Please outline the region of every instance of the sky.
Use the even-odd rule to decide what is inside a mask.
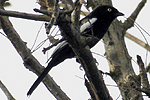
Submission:
[[[43,83],[40,84],[29,98],[26,94],[29,89],[33,83],[37,78],[37,76],[33,73],[24,67],[22,59],[18,53],[16,51],[9,40],[3,36],[1,34],[0,37],[0,47],[1,45],[0,53],[1,57],[0,58],[1,63],[0,64],[0,79],[5,85],[10,92],[14,97],[17,100],[56,100],[53,95],[49,92],[43,84]],[[84,85],[84,71],[83,71],[79,69],[80,65],[76,63],[75,59],[69,59],[55,67],[49,73],[61,88],[71,99],[72,100],[86,100],[90,98],[90,97]],[[44,22],[34,21],[10,17],[10,19],[15,29],[16,29],[23,41],[27,42],[28,49],[29,48],[31,48],[34,42],[36,36],[39,31],[39,34],[35,47],[42,41],[46,39],[47,37],[45,33],[45,30],[44,26],[42,26]],[[12,0],[10,1],[12,5],[13,6],[5,8],[8,10],[24,12],[32,13],[36,14],[35,13],[32,9],[41,7],[36,3],[36,0]],[[136,61],[136,56],[137,54],[142,56],[143,61],[146,62],[146,53],[147,51],[127,38],[125,38],[126,43],[128,51],[133,60],[132,61],[136,74],[140,73],[139,72],[138,65],[133,61]],[[113,6],[119,10],[119,11],[124,13],[126,17],[130,16],[130,15],[134,10],[138,4],[141,0],[122,0],[120,3],[120,0],[113,0]],[[145,6],[140,13],[140,14],[137,19],[136,22],[146,30],[150,35],[150,30],[149,26],[150,20],[150,14],[148,13],[150,8],[150,1],[147,1],[147,2]],[[117,99],[120,94],[120,93],[114,81],[108,76],[104,75],[105,82],[113,99]],[[47,53],[45,56],[42,52],[43,47],[47,47],[49,43],[49,41],[47,41],[42,47],[33,53],[33,54],[40,62],[43,66],[47,66],[46,60],[47,62]],[[99,64],[98,68],[103,71],[105,72],[109,72],[109,67],[107,61],[104,57],[98,56],[93,54],[94,58],[96,58],[99,63]],[[92,52],[96,52],[102,55],[104,55],[105,51],[104,46],[102,41],[100,41],[93,49],[92,47]],[[130,29],[129,28],[128,32],[142,40],[145,41],[143,37],[139,31],[136,27],[134,27]],[[1,89],[0,90],[0,99],[3,100],[7,100],[6,96],[5,95]],[[144,34],[146,38],[150,43],[150,37],[144,33]],[[150,55],[148,52],[147,63],[149,63],[150,59]],[[122,21],[126,20],[125,19],[124,17],[119,17],[118,19]],[[48,52],[48,57],[52,53],[54,49],[53,49]],[[120,96],[118,100],[122,100]]]

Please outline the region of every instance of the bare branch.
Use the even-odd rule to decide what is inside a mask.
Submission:
[[[74,6],[74,4],[72,0],[59,0],[63,2],[62,3],[58,5],[61,5],[64,9],[68,9],[68,10],[73,8]],[[70,5],[70,6],[69,7],[69,5]]]
[[[2,28],[5,33],[15,48],[22,58],[24,62],[24,64],[28,69],[32,71],[37,75],[39,76],[42,72],[44,69],[44,68],[31,53],[29,49],[27,48],[26,43],[23,42],[18,34],[13,27],[11,23],[8,19],[8,18],[4,16],[0,16]],[[70,100],[69,98],[60,88],[48,74],[43,81],[43,82],[48,89],[55,97],[56,98],[59,100]]]
[[[143,92],[150,98],[150,88],[136,88],[136,90]]]
[[[39,3],[41,7],[39,8],[42,10],[49,10],[53,8],[55,3],[55,0],[38,0],[38,4]]]
[[[0,15],[5,16],[7,16],[19,18],[28,19],[38,21],[47,21],[47,23],[50,19],[48,16],[44,15],[30,14],[21,12],[13,11],[8,11],[1,9],[0,10]]]
[[[136,19],[141,10],[144,6],[147,1],[148,0],[142,0],[138,5],[134,12],[130,15],[124,23],[124,26],[125,30],[126,30],[132,27],[133,26]]]
[[[92,90],[93,89],[95,93],[95,97],[103,100],[112,100],[111,96],[110,96],[108,91],[104,83],[104,82],[103,78],[101,74],[98,70],[90,50],[88,46],[86,46],[86,42],[84,41],[86,41],[85,37],[81,36],[80,33],[79,28],[80,27],[74,26],[78,24],[76,24],[70,23],[70,20],[72,20],[68,18],[71,18],[67,16],[59,19],[61,20],[59,21],[64,20],[68,20],[68,24],[67,22],[63,23],[59,23],[58,21],[58,25],[61,31],[62,36],[64,36],[64,37],[70,45],[73,51],[74,51],[78,58],[80,63],[81,63],[85,71],[87,77],[89,81],[92,86]]]
[[[75,8],[72,13],[71,16],[71,20],[75,26],[79,26],[79,22],[80,16],[81,7],[82,3],[81,5],[80,0],[77,0],[75,3]]]
[[[53,12],[51,16],[50,15],[51,18],[48,24],[47,26],[46,24],[46,34],[49,34],[51,27],[55,24],[57,19],[59,15],[59,8],[58,1],[60,0],[56,0],[57,2],[56,1],[53,8]]]
[[[5,86],[1,81],[0,79],[0,87],[3,91],[7,97],[8,100],[16,100],[14,98]]]
[[[85,85],[90,95],[91,95],[91,99],[93,100],[97,100],[95,96],[95,94],[91,85],[89,81],[88,83],[88,81],[85,77]]]
[[[127,32],[126,32],[125,36],[129,39],[133,41],[141,46],[150,52],[150,48],[149,44],[148,44],[144,42],[132,35]]]
[[[145,67],[147,73],[148,71],[150,74],[150,62],[146,68]]]
[[[140,70],[141,84],[142,82],[143,88],[148,88],[149,86],[149,84],[147,76],[146,71],[144,67],[144,64],[140,56],[138,54],[137,57],[137,62],[139,66]]]

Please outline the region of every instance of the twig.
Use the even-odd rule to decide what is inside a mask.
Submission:
[[[7,97],[8,100],[16,100],[14,98],[5,86],[1,81],[0,79],[0,87],[3,91]]]
[[[129,39],[133,41],[141,46],[150,52],[150,46],[146,43],[142,41],[136,37],[132,35],[127,32],[126,32],[125,36]]]
[[[150,62],[146,68],[145,67],[147,73],[148,71],[150,74]]]
[[[138,54],[137,57],[137,62],[139,66],[140,72],[141,82],[144,88],[148,88],[149,86],[149,84],[147,76],[146,71],[144,67],[144,64],[140,56]]]
[[[52,45],[46,48],[43,48],[42,52],[45,54],[47,50],[48,50],[55,46],[66,39],[63,39],[65,38],[61,39],[60,40],[56,42]]]
[[[44,14],[49,16],[52,15],[53,12],[51,11],[44,10],[40,10],[36,8],[32,9],[36,12]]]
[[[112,76],[111,73],[101,71],[101,70],[98,71],[102,74],[103,74],[107,75]]]
[[[143,92],[150,98],[150,88],[136,88],[136,90]]]
[[[131,28],[134,24],[134,22],[136,19],[141,10],[144,6],[147,1],[148,0],[142,0],[138,5],[137,7],[134,11],[127,19],[124,23],[124,27],[126,31],[128,29]]]
[[[76,26],[79,26],[80,13],[81,9],[81,5],[82,5],[79,0],[77,0],[75,3],[75,7],[71,15],[71,19],[72,23]]]
[[[48,16],[51,16],[54,12],[53,11],[41,10],[36,8],[32,9],[36,12],[44,14]],[[74,10],[70,9],[72,10],[61,10],[60,9],[59,14],[69,14]]]
[[[46,27],[46,34],[49,34],[51,28],[55,23],[59,15],[59,5],[58,4],[59,0],[56,0],[56,1],[53,8],[54,9],[52,13],[52,15],[50,15],[51,18],[49,22],[46,26],[45,29]]]

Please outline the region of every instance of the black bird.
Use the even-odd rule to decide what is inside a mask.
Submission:
[[[105,6],[100,6],[98,7],[87,16],[80,21],[80,22],[85,19],[88,19],[88,21],[82,25],[81,24],[80,31],[83,36],[95,35],[93,36],[97,37],[100,41],[104,35],[107,31],[110,25],[115,18],[119,16],[123,16],[124,14],[120,12],[112,6],[104,5]],[[31,95],[32,93],[35,89],[40,83],[48,73],[52,67],[53,67],[64,61],[66,59],[75,57],[75,55],[72,49],[66,41],[63,41],[63,42],[59,44],[57,48],[56,48],[51,56],[51,59],[48,65],[42,73],[34,83],[28,92],[27,95]],[[94,44],[88,46],[90,47],[91,48],[96,44],[92,45]]]

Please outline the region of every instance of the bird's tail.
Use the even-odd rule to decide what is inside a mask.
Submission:
[[[52,63],[51,61],[41,74],[31,87],[27,93],[27,96],[30,96],[32,93],[40,83],[48,73],[51,69],[53,66],[52,67]]]

